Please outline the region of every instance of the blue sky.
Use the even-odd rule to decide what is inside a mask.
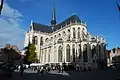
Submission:
[[[76,13],[79,17],[79,18],[87,23],[88,32],[89,32],[93,35],[97,35],[106,39],[106,43],[108,43],[108,44],[107,48],[109,49],[120,46],[120,35],[119,37],[120,31],[120,15],[117,8],[115,0],[5,0],[4,7],[2,14],[0,17],[0,25],[1,23],[0,29],[1,27],[0,33],[3,33],[1,34],[0,35],[1,39],[0,46],[4,47],[4,44],[9,43],[18,45],[20,48],[21,49],[23,48],[24,40],[24,33],[26,30],[27,32],[30,25],[30,21],[32,20],[35,22],[37,22],[43,24],[50,25],[50,23],[52,16],[52,10],[54,1],[55,1],[56,9],[57,23],[58,23],[64,20],[69,17],[74,13]]]

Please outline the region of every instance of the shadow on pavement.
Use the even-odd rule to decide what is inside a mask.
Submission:
[[[21,77],[19,72],[16,72],[14,73],[12,78],[8,78],[4,76],[0,76],[0,80],[115,80],[120,79],[120,73],[119,75],[120,71],[111,69],[106,69],[104,70],[94,70],[89,72],[88,70],[88,72],[84,72],[72,71],[66,71],[69,75],[68,76],[64,75],[56,74],[44,74],[30,73],[24,73],[23,77],[22,75]]]
[[[69,77],[63,75],[55,74],[44,74],[30,73],[24,73],[23,76],[22,75],[21,77],[19,72],[15,72],[12,78],[9,78],[9,80],[70,80]]]

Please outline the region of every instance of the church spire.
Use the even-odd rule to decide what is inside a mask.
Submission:
[[[55,8],[55,4],[54,2],[53,12],[52,10],[52,15],[51,26],[54,27],[56,26],[56,17]]]

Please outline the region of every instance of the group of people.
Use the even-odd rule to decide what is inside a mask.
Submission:
[[[42,65],[44,66],[39,66],[37,69],[37,73],[41,73],[41,74],[45,73],[48,74],[50,72],[51,68],[49,65]]]
[[[80,67],[80,65],[76,64],[76,71],[82,71],[80,72],[85,71],[91,71],[91,67],[86,68],[88,69]]]
[[[61,63],[61,66],[59,63],[56,67],[56,68],[60,74],[61,71],[63,74],[64,68],[64,67]]]
[[[38,75],[39,73],[44,74],[49,74],[51,70],[57,70],[58,73],[60,73],[64,71],[64,67],[60,64],[54,65],[48,64],[44,64],[46,65],[36,66],[31,66],[30,65],[29,70],[36,71],[37,71]]]

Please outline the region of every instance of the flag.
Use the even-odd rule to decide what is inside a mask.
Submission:
[[[118,8],[119,13],[120,11],[120,5],[116,0],[116,2]]]

